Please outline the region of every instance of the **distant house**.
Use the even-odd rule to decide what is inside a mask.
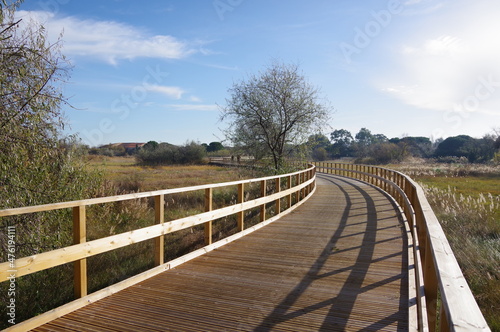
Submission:
[[[133,154],[138,150],[143,147],[146,143],[115,143],[104,146],[111,149],[122,148],[126,149],[125,150],[126,154]]]
[[[143,147],[146,143],[117,143],[117,145],[122,146],[126,149],[127,153],[128,152],[132,150],[137,150]]]

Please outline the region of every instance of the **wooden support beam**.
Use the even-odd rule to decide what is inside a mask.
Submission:
[[[84,258],[74,262],[74,292],[75,298],[79,298],[83,297],[87,295],[87,262],[86,258]],[[86,242],[86,211],[85,206],[79,206],[73,208],[73,244],[81,244]]]
[[[155,238],[155,243],[154,247],[155,253],[155,266],[158,266],[164,263],[164,235],[162,234]],[[164,195],[162,194],[154,197],[155,211],[155,224],[164,224]]]
[[[278,215],[281,211],[281,198],[280,198],[276,200],[275,215]],[[275,181],[276,190],[276,194],[277,193],[281,191],[281,178],[277,177]]]
[[[296,184],[294,185],[298,186],[302,183],[301,180],[301,176],[302,175],[298,174],[296,176]],[[301,199],[301,190],[298,190],[296,193],[296,200],[298,203]]]
[[[262,222],[266,220],[266,204],[264,203],[265,204],[261,205],[260,212],[260,221]],[[261,183],[261,197],[265,197],[266,195],[267,180],[262,180]]]
[[[291,208],[292,204],[292,194],[291,194],[287,196],[287,208]],[[291,189],[292,187],[292,177],[290,174],[287,179],[287,189]]]
[[[240,211],[242,212],[238,212],[237,218],[238,230],[239,231],[243,231],[244,229],[244,217],[245,211]],[[244,201],[244,185],[245,184],[241,183],[239,184],[238,185],[238,203],[243,203]]]
[[[213,190],[212,188],[209,188],[205,189],[205,212],[207,212],[212,211],[213,207]],[[209,221],[205,223],[205,229],[204,227],[205,235],[205,244],[208,245],[212,244],[212,221]]]

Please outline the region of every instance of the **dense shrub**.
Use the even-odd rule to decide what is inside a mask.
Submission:
[[[206,155],[206,151],[203,146],[194,142],[189,142],[182,146],[178,146],[166,143],[161,143],[156,146],[152,145],[146,148],[141,149],[136,157],[139,164],[148,165],[175,164],[195,164],[202,163],[204,158]]]
[[[486,136],[480,139],[476,139],[466,135],[458,135],[460,136],[449,137],[439,144],[435,152],[435,157],[462,157],[467,158],[469,162],[486,162],[492,160],[496,151],[495,150],[495,141],[493,137]]]

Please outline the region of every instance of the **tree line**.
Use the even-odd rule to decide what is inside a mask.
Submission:
[[[207,156],[214,153],[226,155],[230,153],[229,149],[223,146],[221,142],[202,143],[198,143],[194,141],[189,141],[182,145],[176,145],[164,142],[149,141],[145,144],[138,144],[134,147],[125,148],[123,144],[110,144],[91,148],[85,145],[84,147],[90,155],[100,155],[112,157],[115,156],[134,156],[138,164],[145,165],[174,164],[199,164],[205,162]]]
[[[361,130],[353,136],[348,130],[342,129],[333,130],[329,138],[322,134],[310,135],[308,142],[311,158],[317,161],[350,157],[355,158],[357,162],[371,164],[385,164],[393,162],[401,162],[409,157],[428,158],[434,158],[442,162],[450,162],[465,161],[473,163],[484,163],[492,161],[500,162],[500,129],[479,139],[466,135],[460,135],[432,141],[426,137],[414,137],[410,136],[399,138],[389,138],[382,134],[372,134],[368,128],[361,128]]]
[[[481,138],[476,138],[466,135],[460,135],[432,141],[428,137],[416,136],[407,136],[400,138],[389,138],[383,134],[373,134],[368,128],[361,128],[359,132],[353,135],[347,129],[337,129],[331,132],[329,136],[322,134],[310,135],[305,143],[298,145],[289,145],[284,147],[290,151],[289,157],[297,159],[305,158],[309,160],[320,161],[348,158],[354,159],[357,163],[372,164],[385,164],[397,162],[401,162],[410,157],[423,158],[433,158],[440,162],[464,162],[477,163],[500,162],[500,130],[487,135]],[[110,156],[135,156],[138,164],[147,165],[170,164],[195,164],[204,163],[209,156],[234,156],[244,154],[250,154],[257,161],[261,162],[270,156],[263,154],[253,154],[243,146],[224,146],[221,142],[199,143],[192,141],[179,145],[150,141],[143,145],[127,149],[120,145],[107,145],[96,148],[88,148],[89,154],[94,154]]]

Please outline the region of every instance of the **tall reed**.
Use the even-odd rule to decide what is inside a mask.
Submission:
[[[426,185],[422,185],[428,199],[443,227],[454,253],[484,315],[493,331],[500,331],[500,221],[498,217],[500,209],[500,195],[496,195],[480,193],[479,195],[465,195],[459,192],[455,188],[450,186],[444,189]]]

